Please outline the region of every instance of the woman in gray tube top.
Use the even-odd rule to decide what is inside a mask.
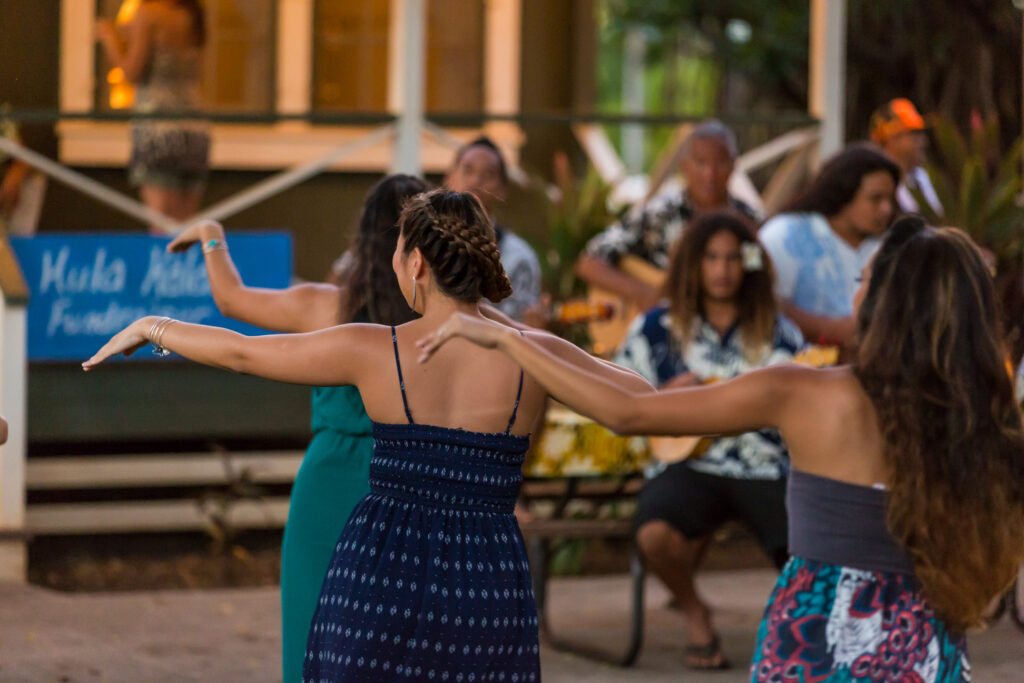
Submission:
[[[785,567],[766,609],[750,671],[751,681],[910,681],[917,683],[968,681],[970,674],[964,630],[979,622],[986,605],[1006,588],[1024,557],[1024,435],[1013,395],[990,275],[975,245],[960,230],[927,228],[919,217],[905,217],[892,225],[855,298],[860,345],[856,365],[819,370],[790,365],[759,370],[715,386],[650,393],[631,391],[551,357],[530,340],[499,326],[455,316],[421,343],[425,357],[454,335],[506,352],[562,402],[621,433],[684,435],[739,433],[764,428],[778,428],[789,448],[792,464],[788,494],[791,560]]]

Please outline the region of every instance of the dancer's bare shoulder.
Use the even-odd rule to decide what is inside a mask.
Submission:
[[[882,439],[873,405],[850,365],[819,369],[790,366],[793,379],[791,400],[781,430],[795,465],[800,469],[856,483],[879,481],[878,466],[882,449]]]

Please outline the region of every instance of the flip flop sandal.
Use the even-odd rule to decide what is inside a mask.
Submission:
[[[730,668],[730,664],[722,652],[720,639],[717,632],[709,643],[702,645],[687,645],[684,650],[686,659],[685,664],[688,669],[695,670],[724,670]],[[697,663],[696,659],[701,660],[708,663]]]

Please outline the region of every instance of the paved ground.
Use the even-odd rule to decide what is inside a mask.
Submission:
[[[279,641],[278,594],[274,589],[89,594],[62,594],[31,586],[0,584],[0,682],[52,682],[277,681]],[[734,669],[722,673],[694,674],[681,667],[682,622],[679,615],[665,608],[666,594],[657,585],[648,585],[647,643],[635,668],[622,670],[545,649],[542,656],[545,683],[635,681],[654,683],[672,681],[732,683],[746,680],[745,670],[763,605],[775,575],[768,570],[712,572],[703,577],[701,587],[718,612],[717,622]],[[627,578],[560,579],[552,585],[552,614],[555,628],[607,646],[622,645],[626,639]],[[1024,635],[1004,620],[997,626],[970,639],[976,681],[981,683],[1024,682]]]

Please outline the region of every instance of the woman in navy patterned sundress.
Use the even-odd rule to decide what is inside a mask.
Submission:
[[[545,354],[531,338],[519,339],[493,323],[456,314],[420,345],[428,356],[456,337],[506,352],[559,400],[621,433],[686,435],[727,434],[777,427],[789,448],[792,463],[786,496],[791,559],[784,569],[765,612],[749,675],[754,683],[823,682],[961,683],[971,679],[965,631],[980,622],[989,603],[1007,589],[1024,557],[1024,435],[1006,364],[991,278],[981,254],[965,234],[953,228],[930,229],[916,216],[896,221],[864,276],[855,303],[860,346],[856,366],[817,370],[791,365],[759,370],[710,387],[649,392],[630,391]]]
[[[511,434],[521,397],[522,375],[506,430],[499,433],[482,433],[416,424],[408,404],[396,334],[392,328],[395,359],[407,424],[373,424],[374,452],[370,475],[371,492],[357,507],[343,531],[325,579],[310,633],[305,671],[307,681],[363,680],[374,681],[395,677],[454,682],[496,680],[524,682],[539,680],[537,618],[532,598],[528,561],[513,511],[522,478],[521,468],[529,437]]]
[[[116,352],[130,353],[149,341],[198,362],[291,383],[357,386],[373,426],[374,452],[370,467],[370,493],[359,503],[342,532],[323,585],[308,642],[304,671],[306,681],[374,681],[528,682],[540,680],[537,621],[525,548],[512,511],[521,481],[520,467],[529,442],[527,431],[544,408],[547,392],[500,353],[481,350],[466,342],[453,344],[429,364],[416,363],[416,341],[437,329],[455,311],[484,320],[480,299],[500,300],[510,293],[489,220],[472,194],[437,191],[415,197],[403,210],[393,265],[404,297],[421,317],[396,328],[367,324],[348,324],[306,334],[246,337],[226,330],[153,317],[140,319],[116,336],[83,366],[89,369]],[[553,335],[502,328],[538,342],[548,353],[638,391],[651,386],[639,376],[603,363]]]

